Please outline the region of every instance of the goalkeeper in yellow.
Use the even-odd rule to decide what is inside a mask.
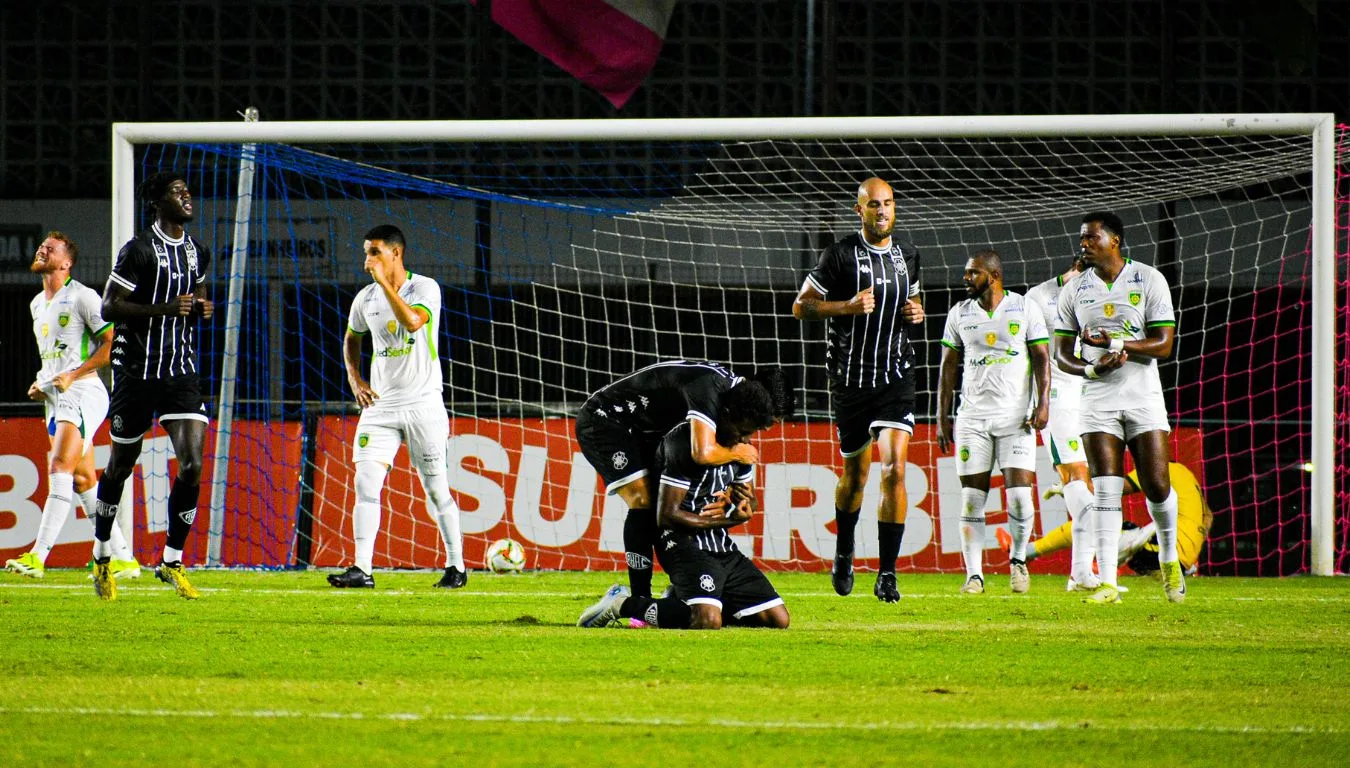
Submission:
[[[1194,474],[1183,464],[1172,462],[1168,464],[1169,478],[1178,498],[1177,545],[1180,565],[1189,574],[1197,563],[1213,520],[1213,514],[1203,496],[1201,486]],[[1118,563],[1126,564],[1139,575],[1150,574],[1159,570],[1158,547],[1154,523],[1150,523],[1144,527],[1122,531],[1118,555]],[[1071,547],[1072,523],[1067,522],[1027,545],[1026,558],[1028,562],[1039,556],[1046,555]],[[1127,476],[1124,489],[1124,495],[1140,492],[1136,471],[1132,470]],[[1012,540],[1000,528],[998,537],[1001,545],[1007,549]]]

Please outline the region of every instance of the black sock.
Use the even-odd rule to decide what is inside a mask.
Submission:
[[[100,480],[97,486],[96,495],[97,501],[93,516],[96,540],[102,542],[109,542],[118,510],[123,484]]]
[[[854,552],[855,542],[855,531],[860,515],[860,509],[848,513],[837,507],[835,518],[837,527],[836,550],[836,555],[850,555]]]
[[[674,596],[658,599],[634,596],[625,599],[620,608],[620,615],[626,618],[634,618],[639,619],[654,627],[673,629],[688,629],[692,620],[692,611],[684,601]]]
[[[896,523],[878,522],[878,535],[880,559],[879,571],[894,573],[905,526],[905,523]]]
[[[635,508],[628,511],[624,526],[623,536],[630,586],[633,596],[650,598],[653,572],[653,557],[658,536],[655,514],[653,508]]]
[[[184,549],[187,538],[196,515],[200,488],[199,484],[188,484],[176,478],[171,489],[168,500],[169,526],[166,542],[167,547],[179,550]]]

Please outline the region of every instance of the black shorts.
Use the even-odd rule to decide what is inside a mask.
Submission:
[[[199,379],[196,373],[168,378],[147,380],[129,376],[114,376],[109,412],[112,441],[122,443],[133,443],[143,438],[156,415],[161,422],[176,419],[189,419],[209,423],[206,407],[201,394]]]
[[[677,597],[689,605],[707,604],[717,606],[724,616],[744,618],[783,604],[783,601],[767,578],[753,563],[739,551],[717,553],[705,551],[686,540],[666,551],[662,563],[667,569]],[[658,550],[664,549],[670,531],[663,531]]]
[[[914,426],[913,410],[915,401],[915,387],[912,372],[893,382],[875,387],[852,387],[831,385],[831,398],[841,454],[847,457],[866,449],[882,428],[898,428],[912,435]]]
[[[588,411],[583,411],[577,418],[575,424],[576,437],[584,455],[604,481],[607,494],[612,493],[619,487],[647,475],[663,436],[637,433],[623,426],[611,422]]]

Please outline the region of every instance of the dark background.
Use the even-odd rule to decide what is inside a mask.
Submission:
[[[0,20],[0,199],[105,198],[109,193],[109,126],[111,122],[236,120],[243,107],[256,106],[266,120],[720,117],[1207,112],[1330,112],[1350,116],[1350,2],[1307,0],[1060,2],[972,0],[941,2],[863,2],[820,0],[815,5],[815,45],[807,51],[807,3],[798,1],[735,2],[684,0],[677,4],[657,69],[622,111],[487,20],[485,7],[460,0],[300,3],[259,0],[185,0],[174,3],[114,2],[6,2]],[[1207,489],[1222,515],[1213,540],[1226,550],[1211,558],[1211,571],[1282,573],[1304,569],[1306,477],[1293,469],[1306,441],[1307,371],[1258,370],[1253,397],[1232,398],[1226,352],[1171,365],[1182,420],[1219,425],[1209,432],[1207,477],[1228,479]],[[1306,305],[1306,296],[1208,286],[1179,289],[1179,307],[1204,305],[1240,320],[1235,329],[1251,359],[1302,359],[1307,317],[1286,310]],[[558,394],[593,382],[565,382],[559,393],[513,391],[514,386],[535,386],[521,367],[547,349],[520,358],[504,356],[494,381],[461,380],[486,374],[452,365],[457,387],[530,400],[566,399]],[[3,349],[27,349],[29,285],[0,292]],[[0,380],[0,402],[23,401],[28,360]],[[1293,324],[1293,348],[1251,342],[1271,322]],[[929,300],[930,315],[945,312],[954,296],[936,290]],[[286,392],[288,397],[344,400],[342,392]],[[471,311],[450,336],[474,334]],[[801,331],[794,325],[764,335],[792,338]],[[769,315],[792,299],[784,295],[761,310]],[[499,349],[515,349],[526,341],[501,338]],[[672,321],[697,327],[705,318],[693,316]],[[580,305],[578,323],[598,322]],[[206,340],[202,357],[210,360],[216,339]],[[805,376],[819,376],[818,365],[805,365]],[[333,286],[344,297],[354,286]]]

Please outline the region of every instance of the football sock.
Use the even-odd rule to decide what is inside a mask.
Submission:
[[[1080,480],[1068,482],[1064,487],[1063,496],[1072,522],[1071,576],[1076,581],[1090,580],[1092,564],[1096,551],[1093,497],[1086,483]]]
[[[860,516],[860,509],[848,513],[836,506],[835,518],[837,527],[836,548],[836,555],[850,555],[854,552],[855,544],[855,532]]]
[[[623,536],[630,588],[634,597],[650,598],[653,573],[653,557],[659,533],[656,523],[655,510],[649,507],[629,509],[624,523]]]
[[[123,484],[110,482],[106,476],[97,484],[94,521],[95,531],[95,540],[92,554],[96,560],[109,559],[113,553],[110,541],[112,529],[115,525]]]
[[[961,492],[962,503],[959,528],[962,550],[967,577],[974,575],[982,575],[982,565],[986,531],[986,516],[985,507],[988,491],[962,487]]]
[[[655,627],[673,629],[684,629],[690,626],[692,618],[692,611],[682,600],[674,596],[657,599],[649,597],[630,596],[620,605],[620,616],[627,618],[635,618]]]
[[[112,556],[120,560],[135,560],[119,520],[112,527],[109,540]],[[78,491],[74,492],[91,523],[96,528],[96,516],[97,502],[96,485],[82,492]]]
[[[1092,479],[1095,490],[1094,519],[1097,549],[1096,553],[1101,583],[1117,586],[1117,556],[1123,516],[1122,507],[1122,496],[1124,484],[1124,478],[1120,476],[1097,476]]]
[[[1178,560],[1177,539],[1178,496],[1173,488],[1166,499],[1162,503],[1147,502],[1148,509],[1156,525],[1156,533],[1158,540],[1160,562],[1169,562]]]
[[[891,523],[878,521],[879,558],[879,573],[894,573],[905,527],[905,523]]]
[[[163,551],[161,561],[166,564],[181,563],[183,556],[183,550],[166,546]]]
[[[1035,512],[1032,489],[1028,486],[1004,488],[1008,506],[1007,513],[1012,542],[1010,554],[1010,559],[1026,561],[1026,550],[1034,526]]]
[[[62,528],[72,512],[73,475],[69,473],[50,473],[49,478],[49,492],[43,508],[36,541],[32,550],[40,561],[44,563]]]
[[[422,482],[427,495],[428,511],[439,528],[446,553],[445,566],[465,571],[460,520],[460,511],[449,491],[446,475],[442,473],[430,477],[422,475]]]
[[[197,513],[200,487],[198,483],[186,483],[180,478],[175,478],[169,494],[167,503],[169,520],[168,531],[166,538],[166,551],[170,548],[181,551],[184,547]],[[165,562],[175,562],[166,558]]]
[[[353,507],[353,533],[355,545],[355,565],[367,574],[373,573],[373,556],[376,538],[379,532],[381,512],[379,501],[380,493],[388,470],[383,464],[373,461],[362,461],[357,463],[355,473],[355,491],[357,500]]]

